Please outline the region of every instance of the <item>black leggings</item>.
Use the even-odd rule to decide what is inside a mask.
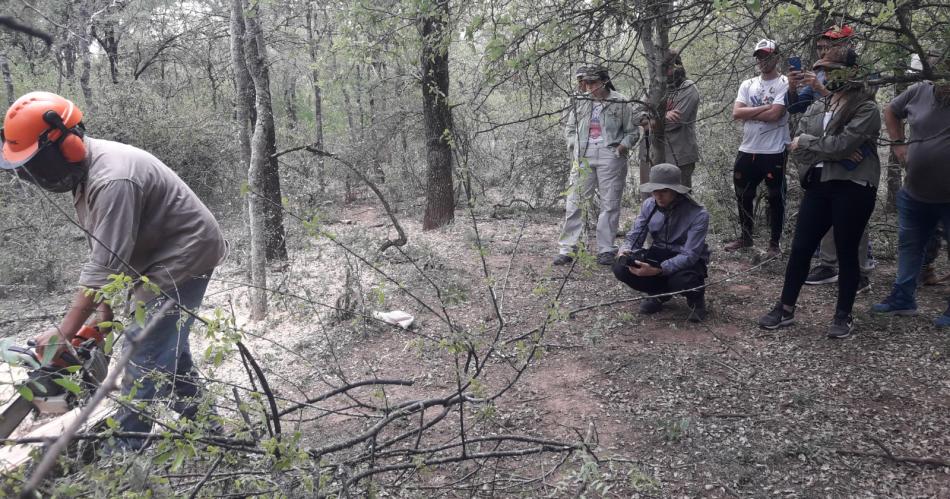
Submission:
[[[784,222],[785,202],[785,181],[784,168],[786,156],[785,152],[770,154],[756,154],[746,153],[739,151],[733,169],[734,186],[737,200],[742,240],[752,242],[754,202],[758,185],[764,180],[766,186],[768,190],[769,214],[771,233],[770,242],[777,244],[781,237]]]
[[[800,206],[797,223],[787,266],[780,303],[794,306],[808,274],[811,257],[828,229],[832,227],[838,259],[839,274],[836,313],[851,314],[859,282],[860,272],[858,256],[860,238],[874,209],[876,198],[876,186],[863,186],[848,180],[833,180],[818,183],[806,191]]]

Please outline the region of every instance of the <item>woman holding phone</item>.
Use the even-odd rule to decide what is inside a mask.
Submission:
[[[839,261],[838,295],[833,319],[827,333],[828,338],[844,338],[850,336],[853,326],[852,309],[860,278],[858,252],[861,236],[874,208],[880,173],[880,163],[873,146],[881,127],[880,111],[871,93],[859,78],[856,65],[822,61],[822,68],[826,73],[830,97],[815,102],[803,118],[801,126],[802,133],[791,142],[789,149],[798,169],[799,177],[805,192],[800,208],[780,300],[774,309],[760,318],[759,325],[766,329],[776,329],[794,323],[795,304],[808,274],[811,256],[830,227],[833,232]]]

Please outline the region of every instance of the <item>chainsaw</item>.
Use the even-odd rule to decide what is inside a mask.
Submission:
[[[79,406],[88,395],[95,391],[107,375],[109,360],[103,349],[105,335],[96,327],[84,325],[70,342],[71,348],[62,349],[46,365],[37,356],[34,347],[9,347],[3,356],[12,364],[28,367],[28,378],[17,386],[19,395],[5,406],[0,413],[0,439],[6,439],[34,409],[39,415],[56,415],[63,414]],[[80,381],[78,390],[74,389],[75,383],[69,377],[78,370]]]

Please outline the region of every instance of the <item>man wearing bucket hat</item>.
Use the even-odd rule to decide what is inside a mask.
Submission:
[[[80,271],[79,289],[59,326],[46,330],[35,338],[38,355],[43,356],[43,349],[68,342],[96,310],[100,321],[112,321],[112,310],[106,302],[97,302],[90,290],[98,290],[111,283],[111,275],[124,273],[134,278],[148,276],[151,287],[137,280],[131,294],[145,305],[148,323],[167,299],[179,305],[154,321],[152,333],[141,339],[141,324],[128,324],[123,335],[141,340],[124,375],[122,394],[134,393],[132,403],[147,404],[173,391],[177,399],[173,408],[186,418],[197,414],[200,390],[189,347],[189,330],[195,318],[180,309],[195,310],[200,306],[212,271],[225,256],[227,245],[217,221],[205,205],[174,172],[151,154],[131,146],[86,136],[80,109],[71,101],[50,92],[31,92],[17,99],[6,113],[1,132],[0,168],[14,173],[21,179],[52,193],[72,193],[79,227],[85,232],[92,252]],[[119,428],[126,432],[150,432],[152,419],[124,406],[118,414]],[[145,444],[140,438],[117,439],[119,448],[136,449]],[[169,377],[169,383],[156,383],[155,374]]]
[[[571,263],[584,227],[584,205],[590,202],[596,188],[600,199],[600,210],[596,226],[597,262],[602,265],[611,265],[615,259],[617,247],[614,242],[619,224],[620,205],[627,174],[628,153],[640,136],[632,107],[625,96],[616,91],[605,68],[594,66],[582,66],[575,74],[583,94],[574,100],[566,119],[565,134],[572,161],[564,224],[558,241],[559,253],[553,262],[554,266]]]
[[[743,136],[733,169],[733,179],[738,208],[740,227],[740,237],[725,245],[724,250],[733,251],[753,246],[753,207],[758,186],[764,181],[768,194],[770,229],[771,235],[767,249],[769,256],[777,256],[781,253],[779,245],[784,223],[785,203],[785,177],[786,145],[790,142],[788,118],[785,108],[788,83],[786,77],[777,72],[779,50],[774,40],[762,39],[754,46],[753,53],[760,75],[744,81],[740,86],[732,113],[733,119],[743,121]]]
[[[688,321],[701,322],[707,317],[704,283],[711,251],[705,241],[709,223],[709,212],[689,195],[690,189],[682,184],[681,170],[673,164],[662,163],[651,167],[649,182],[641,185],[640,190],[652,196],[643,202],[641,210],[627,236],[620,256],[613,266],[614,276],[632,288],[650,294],[639,305],[640,314],[652,314],[661,310],[664,303],[671,299],[671,293],[681,293],[686,299],[689,310]],[[643,248],[648,234],[653,237],[650,248]]]

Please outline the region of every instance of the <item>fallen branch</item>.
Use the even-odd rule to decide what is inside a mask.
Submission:
[[[834,452],[840,455],[849,455],[863,457],[874,457],[883,458],[898,463],[908,463],[944,467],[950,468],[950,462],[941,458],[922,458],[907,456],[896,456],[892,454],[884,452],[874,452],[839,449]]]

